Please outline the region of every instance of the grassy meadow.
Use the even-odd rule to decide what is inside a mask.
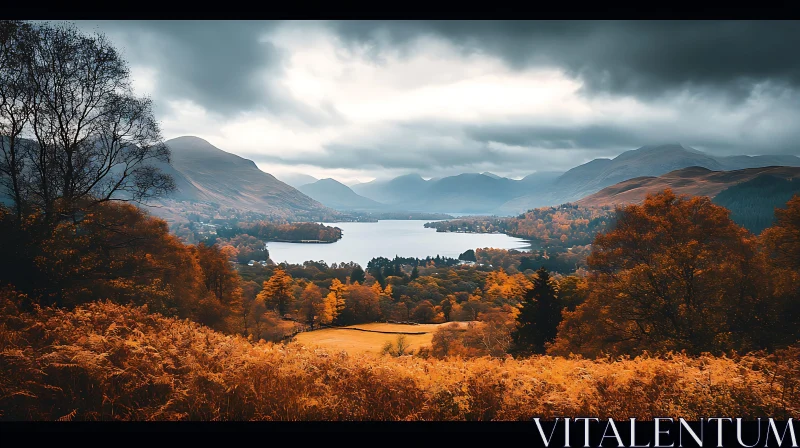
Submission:
[[[370,323],[343,327],[327,328],[300,333],[296,336],[294,340],[306,346],[312,346],[334,351],[342,350],[350,354],[380,354],[383,346],[388,342],[395,343],[398,335],[405,334],[408,349],[415,352],[421,348],[430,346],[434,332],[444,324],[420,324],[416,325],[406,324],[378,323]],[[461,324],[466,327],[466,322]]]

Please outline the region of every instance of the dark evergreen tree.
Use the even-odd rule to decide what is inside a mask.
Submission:
[[[535,260],[532,258],[526,257],[524,256],[520,258],[520,264],[518,268],[519,272],[523,272],[526,270],[535,270]]]
[[[350,278],[351,283],[357,282],[360,284],[364,284],[366,278],[364,270],[358,265],[353,268]]]
[[[536,271],[536,276],[533,282],[533,288],[527,292],[517,319],[517,328],[512,335],[517,353],[528,353],[545,354],[545,344],[554,340],[556,336],[558,326],[561,320],[561,312],[563,308],[556,289],[551,284],[549,272],[543,267]]]
[[[417,278],[419,277],[418,267],[416,266],[414,266],[411,273],[410,278],[412,281]]]
[[[460,260],[467,261],[476,262],[477,260],[475,255],[475,251],[472,249],[470,249],[459,255],[458,259]]]
[[[376,281],[380,284],[382,288],[385,288],[386,282],[385,276],[383,274],[383,269],[379,268],[378,268],[374,270],[373,277],[375,277]]]

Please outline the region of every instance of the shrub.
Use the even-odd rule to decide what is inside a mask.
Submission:
[[[745,418],[799,415],[797,349],[769,357],[756,354],[739,358],[669,354],[665,356],[591,360],[542,356],[521,360],[483,358],[461,361],[399,357],[350,356],[296,344],[252,343],[239,336],[225,335],[190,321],[149,314],[146,308],[103,302],[81,305],[72,310],[43,308],[22,314],[10,299],[0,301],[0,420],[359,420],[524,420],[569,415],[594,415],[616,419],[666,417],[696,418],[717,415],[733,415]]]

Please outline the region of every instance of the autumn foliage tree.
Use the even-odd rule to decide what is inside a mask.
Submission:
[[[776,220],[775,225],[764,230],[760,236],[762,242],[769,271],[768,277],[777,305],[777,310],[770,335],[777,339],[777,343],[781,345],[789,344],[800,339],[800,285],[800,195],[796,195],[786,203],[786,208],[775,210]]]
[[[227,257],[221,249],[215,245],[209,246],[201,243],[191,248],[192,252],[200,267],[202,274],[201,278],[206,291],[210,293],[200,304],[201,322],[211,325],[216,321],[231,318],[234,313],[238,314],[242,304],[242,289],[240,277],[227,261]]]
[[[176,237],[170,234],[166,222],[148,215],[132,205],[108,202],[95,206],[79,222],[63,221],[47,232],[40,230],[32,232],[19,230],[8,212],[0,210],[0,236],[4,248],[10,249],[0,261],[0,283],[11,285],[27,297],[26,307],[50,305],[69,308],[91,301],[106,300],[124,304],[147,305],[152,312],[192,319],[220,330],[231,330],[230,321],[239,312],[241,293],[238,276],[229,266],[219,251],[208,247],[203,250],[185,245]],[[40,226],[35,221],[24,225]]]
[[[292,277],[281,267],[277,267],[268,281],[264,282],[262,291],[258,295],[256,300],[260,301],[270,308],[277,310],[280,316],[284,316],[289,310],[294,298],[292,289],[293,283]]]
[[[191,252],[168,232],[166,224],[123,202],[144,202],[174,189],[173,179],[158,168],[169,161],[169,150],[164,144],[149,99],[134,96],[127,64],[103,35],[86,35],[70,25],[0,21],[0,183],[9,208],[0,212],[4,255],[0,264],[0,284],[12,284],[35,304],[71,307],[90,300],[105,299],[126,303],[147,304],[151,309],[169,315],[197,317],[201,301],[208,297],[201,269]]]
[[[332,323],[333,318],[333,309],[331,301],[326,300],[322,293],[321,289],[313,283],[308,283],[301,293],[300,302],[301,315],[306,324],[313,328],[315,325]]]
[[[769,324],[772,303],[766,299],[762,282],[765,273],[758,257],[755,238],[732,221],[727,210],[714,204],[706,197],[676,196],[670,189],[657,194],[649,195],[641,205],[631,205],[619,210],[615,226],[608,233],[597,235],[588,262],[592,270],[587,301],[571,312],[566,312],[553,352],[567,354],[571,352],[592,355],[602,352],[637,354],[643,351],[685,350],[695,353],[758,348],[761,343],[757,338]]]

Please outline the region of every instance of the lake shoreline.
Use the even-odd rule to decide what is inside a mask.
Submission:
[[[364,267],[372,258],[383,257],[391,259],[397,256],[423,259],[438,256],[456,258],[466,250],[482,248],[513,249],[525,252],[533,250],[531,242],[521,238],[514,238],[502,233],[498,234],[442,233],[423,226],[429,220],[382,220],[377,223],[340,223],[335,225],[342,230],[342,237],[336,244],[273,242],[266,243],[271,259],[276,263],[287,262],[291,264],[301,264],[306,261],[323,261],[327,263],[355,262]]]
[[[341,238],[334,241],[314,240],[296,240],[278,239],[274,239],[267,241],[267,243],[274,242],[286,243],[307,244],[331,244],[336,242],[340,240]]]

